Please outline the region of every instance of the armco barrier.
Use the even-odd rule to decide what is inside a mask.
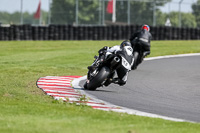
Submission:
[[[120,40],[129,39],[131,35],[135,32],[140,29],[140,26],[136,25],[130,25],[124,26],[120,25],[100,26],[84,26],[62,25],[56,25],[42,26],[20,25],[12,25],[8,27],[4,27],[0,26],[0,40]],[[151,27],[152,39],[155,40],[185,40],[200,39],[200,29],[190,28],[163,27],[165,26],[161,27]]]

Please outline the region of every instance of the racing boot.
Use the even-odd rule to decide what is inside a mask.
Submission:
[[[114,78],[113,80],[112,78],[112,83],[117,84],[121,86],[125,85],[126,83],[126,81],[124,81],[118,78]]]
[[[104,86],[107,86],[111,84],[113,79],[111,78],[109,78],[109,80],[108,78],[104,84]]]

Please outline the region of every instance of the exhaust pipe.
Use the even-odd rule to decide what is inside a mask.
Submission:
[[[116,66],[116,64],[120,62],[120,58],[118,57],[114,57],[112,61],[111,62],[111,67],[114,68],[112,67]]]
[[[118,63],[119,61],[120,63],[120,58],[116,57],[114,57],[114,61]]]

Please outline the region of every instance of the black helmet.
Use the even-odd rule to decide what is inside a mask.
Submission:
[[[132,46],[130,42],[128,41],[123,41],[120,46],[120,48],[122,48],[126,46]]]

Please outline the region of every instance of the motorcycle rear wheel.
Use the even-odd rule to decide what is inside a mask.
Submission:
[[[136,50],[133,54],[134,56],[134,62],[131,69],[133,70],[137,69],[138,63],[139,54]]]

